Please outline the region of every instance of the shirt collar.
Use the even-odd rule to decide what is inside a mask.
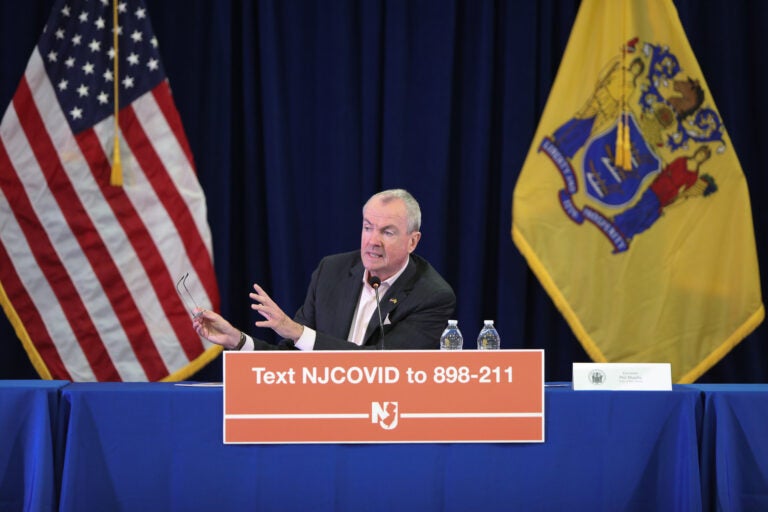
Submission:
[[[381,287],[385,290],[389,288],[400,277],[407,267],[410,261],[410,256],[401,269],[393,275],[381,283]],[[368,289],[371,291],[373,290],[368,281],[369,274],[367,268],[363,274],[363,278],[364,288]]]

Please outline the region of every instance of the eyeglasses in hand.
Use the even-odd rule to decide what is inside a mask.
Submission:
[[[176,289],[184,304],[186,309],[188,309],[194,320],[202,314],[203,310],[198,304],[190,292],[187,286],[187,281],[189,277],[189,271],[179,278],[176,284]]]

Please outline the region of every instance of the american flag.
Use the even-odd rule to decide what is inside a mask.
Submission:
[[[121,0],[118,4],[118,52],[113,45],[113,6],[109,0],[58,0],[0,124],[0,302],[41,377],[77,381],[149,381],[185,379],[221,351],[199,338],[191,327],[190,306],[177,292],[177,279],[188,271],[187,287],[200,307],[218,308],[218,292],[212,262],[212,248],[204,195],[196,176],[192,155],[164,72],[146,8],[140,0]],[[114,134],[114,80],[119,86],[119,134],[124,186],[110,186]],[[114,56],[118,55],[118,74],[114,74]]]

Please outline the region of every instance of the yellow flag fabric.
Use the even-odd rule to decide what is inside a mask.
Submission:
[[[549,98],[514,191],[512,218],[512,238],[592,359],[599,362],[670,362],[675,383],[692,383],[760,324],[764,316],[748,190],[743,171],[671,0],[583,0]]]

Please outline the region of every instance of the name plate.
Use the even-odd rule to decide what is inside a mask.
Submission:
[[[544,350],[468,351],[280,351],[224,352],[223,392],[224,396],[224,443],[378,443],[437,442],[544,442]]]
[[[671,365],[667,363],[573,363],[573,390],[662,390],[667,391],[672,389],[671,374]]]

